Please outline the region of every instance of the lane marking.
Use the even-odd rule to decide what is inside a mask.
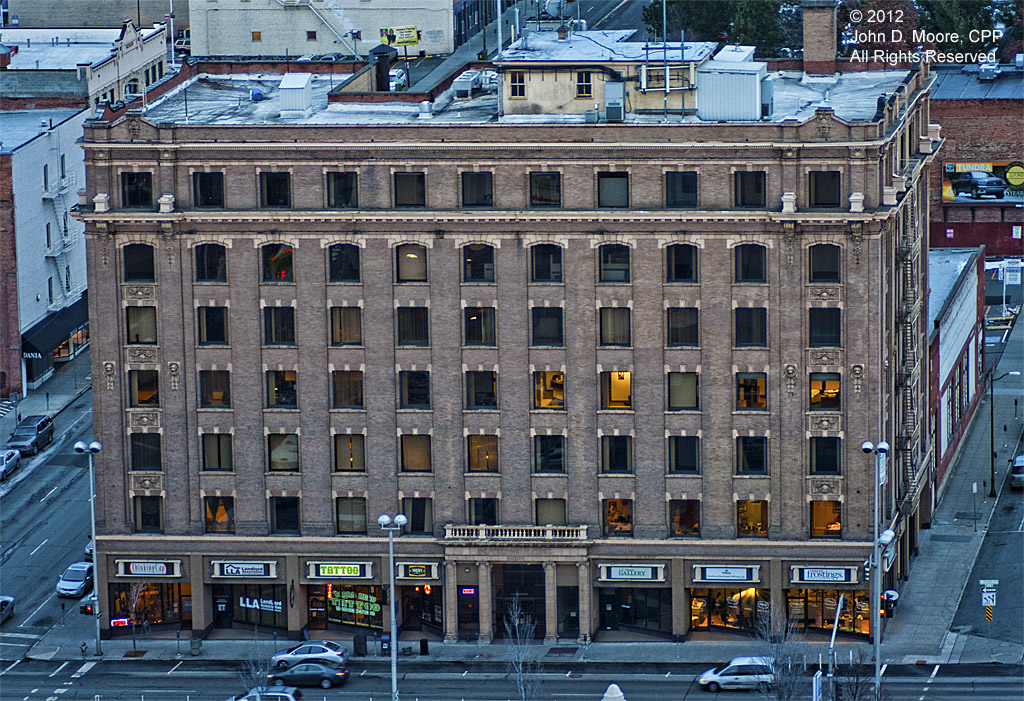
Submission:
[[[2,671],[0,671],[0,676],[4,675],[21,662],[21,660],[17,660],[10,665]]]
[[[35,634],[19,633],[13,633],[3,632],[5,633],[0,633],[0,637],[5,637],[22,638],[36,640],[40,639],[42,635]]]
[[[54,591],[46,600],[26,618],[22,625],[23,626],[37,614],[56,594]]]
[[[604,21],[611,15],[628,2],[630,0],[623,0],[620,2],[608,12],[600,18],[592,25],[594,29]]]
[[[883,664],[880,669],[879,676],[884,676],[885,672],[887,668],[887,664]]]
[[[177,663],[173,668],[167,672],[168,675],[172,674],[175,670],[183,664],[183,660]]]
[[[69,663],[70,662],[66,661],[65,662],[52,672],[49,676],[51,678],[55,676],[69,664]]]
[[[74,673],[71,676],[73,679],[81,677],[96,665],[96,661],[90,661],[85,663]]]
[[[60,488],[59,484],[58,486],[56,486],[47,493],[40,501],[40,503],[44,502],[53,492]]]
[[[930,680],[934,679],[941,665],[937,664],[936,664],[932,671],[930,676],[929,679]]]
[[[30,552],[30,556],[34,556],[39,549],[48,542],[48,538],[47,538],[38,545],[34,550]]]
[[[69,690],[66,688],[58,688],[53,691],[54,694],[62,694],[67,692]]]

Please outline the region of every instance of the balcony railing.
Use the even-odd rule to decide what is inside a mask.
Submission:
[[[458,525],[446,524],[445,529],[445,540],[501,541],[587,541],[587,526],[529,526],[479,525]]]

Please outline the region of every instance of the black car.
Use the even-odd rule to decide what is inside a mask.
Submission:
[[[977,199],[984,195],[992,195],[999,199],[1003,199],[1005,195],[1006,183],[999,177],[987,172],[979,171],[971,171],[955,174],[951,180],[953,195],[968,194],[972,199]]]
[[[278,686],[306,686],[317,685],[325,689],[330,688],[336,684],[340,684],[346,681],[348,674],[347,667],[343,664],[327,660],[301,662],[283,670],[276,670],[268,675],[268,683]]]
[[[54,430],[52,419],[44,415],[31,415],[21,420],[10,437],[7,443],[8,448],[19,450],[22,455],[34,455],[53,440]]]

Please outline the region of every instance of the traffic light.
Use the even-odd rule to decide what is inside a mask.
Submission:
[[[79,607],[80,614],[92,616],[94,613],[94,604],[89,600],[82,600]]]
[[[884,618],[888,616],[888,607],[885,595],[881,593],[879,603],[879,614],[880,618]]]
[[[871,563],[870,559],[864,561],[862,565],[862,579],[865,584],[870,582],[871,574]]]

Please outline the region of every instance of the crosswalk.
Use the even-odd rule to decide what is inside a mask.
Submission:
[[[17,404],[13,399],[4,399],[0,401],[0,418],[5,416],[12,411],[13,411]]]

